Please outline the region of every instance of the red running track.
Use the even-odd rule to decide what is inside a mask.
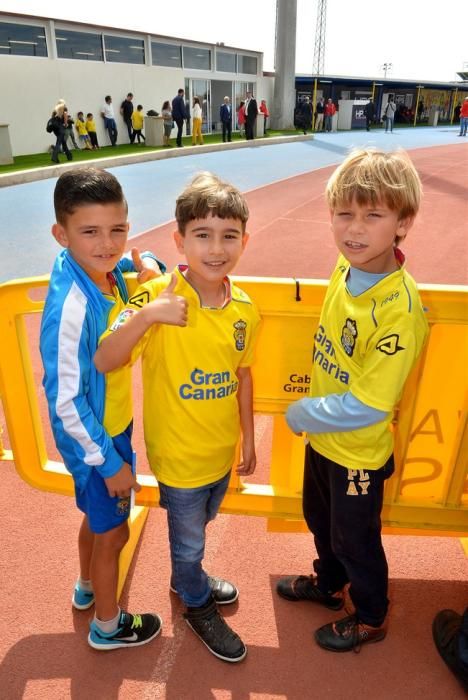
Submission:
[[[164,513],[157,508],[151,511],[122,596],[121,605],[134,611],[157,610],[165,622],[161,636],[146,647],[103,654],[89,648],[85,640],[90,612],[71,611],[71,591],[77,571],[76,539],[80,518],[72,499],[35,491],[19,479],[12,463],[1,461],[3,512],[0,558],[0,696],[6,700],[137,700],[279,700],[346,699],[357,694],[380,700],[462,698],[462,690],[438,656],[431,639],[431,622],[438,609],[449,607],[461,612],[468,603],[467,562],[459,541],[454,538],[385,536],[384,542],[389,562],[391,603],[387,640],[363,648],[360,654],[337,655],[319,649],[313,641],[313,630],[340,615],[307,603],[291,604],[276,597],[275,583],[282,574],[308,572],[315,552],[310,535],[267,533],[263,519],[222,515],[210,526],[205,564],[208,571],[234,579],[241,591],[239,602],[223,611],[250,648],[246,661],[236,667],[213,658],[181,619],[182,605],[168,590],[170,568]],[[251,240],[237,272],[247,275],[327,278],[336,258],[322,192],[331,167],[249,192]],[[467,159],[462,145],[418,150],[411,153],[424,182],[425,198],[420,217],[404,247],[410,269],[420,283],[467,283]],[[169,233],[174,227],[171,223],[139,238],[138,245],[152,248],[171,265],[178,262]],[[268,420],[261,416],[257,421],[258,479],[266,478],[271,440]],[[48,421],[40,388],[41,366],[36,352],[32,358],[44,424]],[[38,319],[34,317],[28,325],[32,346],[37,347]],[[141,432],[137,430],[136,447],[144,462]],[[137,381],[136,422],[141,423]],[[47,431],[48,454],[56,455]]]

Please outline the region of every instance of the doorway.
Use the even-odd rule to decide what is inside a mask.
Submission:
[[[230,98],[231,106],[234,102],[233,95],[233,85],[232,81],[211,80],[212,109],[211,114],[212,132],[220,132],[222,129],[220,118],[220,108],[223,103],[225,95]],[[234,107],[231,108],[231,121],[234,110]],[[232,124],[232,128],[234,128],[235,124]]]

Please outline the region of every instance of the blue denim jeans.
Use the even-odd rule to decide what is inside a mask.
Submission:
[[[109,118],[105,118],[104,121],[105,127],[108,132],[109,137],[111,144],[111,146],[115,146],[117,140],[118,134],[115,119]]]
[[[460,117],[460,131],[459,135],[462,136],[466,136],[468,127],[468,117]]]
[[[205,532],[207,523],[215,518],[228,486],[230,473],[215,483],[196,488],[180,488],[168,486],[159,481],[160,495],[160,504],[167,512],[172,568],[171,586],[176,590],[186,605],[192,607],[201,607],[209,600],[210,590],[207,575],[202,567],[205,548]]]

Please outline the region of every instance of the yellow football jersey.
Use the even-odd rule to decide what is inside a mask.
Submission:
[[[428,326],[415,282],[403,267],[383,279],[360,295],[353,297],[345,285],[350,266],[344,257],[340,256],[328,288],[315,338],[310,395],[314,397],[350,391],[356,398],[369,406],[388,413],[387,418],[379,423],[353,431],[316,434],[309,434],[310,443],[316,451],[337,463],[351,469],[379,469],[387,460],[393,451],[393,437],[389,427],[393,411],[402,394],[404,384],[422,349],[428,333]]]
[[[186,297],[188,304],[188,326],[182,327],[160,324],[153,326],[136,346],[132,355],[132,363],[140,354],[142,358],[144,397],[144,425],[147,454],[150,466],[158,480],[170,486],[184,488],[193,488],[211,483],[223,477],[232,466],[240,433],[240,424],[237,397],[238,380],[236,374],[237,368],[251,366],[254,356],[254,343],[259,322],[258,312],[246,294],[226,280],[226,301],[222,308],[202,307],[197,291],[184,278],[185,265],[175,269],[178,280],[174,293]],[[165,275],[141,285],[130,299],[126,309],[114,325],[114,330],[127,320],[130,314],[158,297],[169,284],[172,275]]]
[[[106,383],[105,402],[105,409],[103,423],[104,427],[110,436],[116,436],[123,432],[131,422],[133,413],[132,402],[132,392],[131,369],[128,365],[108,373],[105,376]],[[111,324],[118,318],[125,308],[125,304],[115,286],[115,296],[106,295],[107,298],[115,301],[114,306],[110,309],[108,322]]]

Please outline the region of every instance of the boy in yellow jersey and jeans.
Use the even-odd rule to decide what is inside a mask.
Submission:
[[[177,230],[174,237],[178,251],[185,256],[188,265],[179,265],[172,274],[139,287],[97,351],[94,361],[99,371],[108,372],[142,355],[143,369],[145,438],[149,463],[159,483],[161,504],[167,511],[172,567],[171,590],[178,593],[188,608],[184,616],[189,625],[214,655],[228,662],[239,662],[246,656],[246,646],[220,615],[217,606],[234,602],[238,596],[237,587],[223,579],[208,576],[203,569],[206,524],[215,517],[227,488],[238,439],[242,435],[242,463],[236,468],[239,475],[250,475],[256,467],[253,420],[251,366],[259,316],[248,296],[231,283],[228,276],[241,256],[249,237],[245,229],[249,211],[242,195],[232,186],[205,172],[195,178],[178,198],[176,208]]]
[[[303,509],[305,520],[314,537],[318,558],[314,563],[315,576],[290,576],[280,579],[277,585],[278,594],[291,601],[312,601],[334,610],[343,608],[343,589],[348,583],[352,608],[344,618],[319,628],[315,634],[316,642],[325,649],[341,652],[357,649],[365,642],[377,642],[385,637],[384,621],[387,613],[388,567],[381,539],[381,517],[384,483],[394,470],[391,419],[407,378],[423,348],[428,328],[415,282],[404,269],[404,257],[398,247],[409,231],[419,208],[421,189],[419,177],[409,158],[402,153],[384,153],[369,149],[352,153],[329,179],[326,192],[335,242],[341,254],[330,281],[315,338],[310,396],[294,403],[287,409],[286,420],[293,433],[307,433],[303,491]]]

